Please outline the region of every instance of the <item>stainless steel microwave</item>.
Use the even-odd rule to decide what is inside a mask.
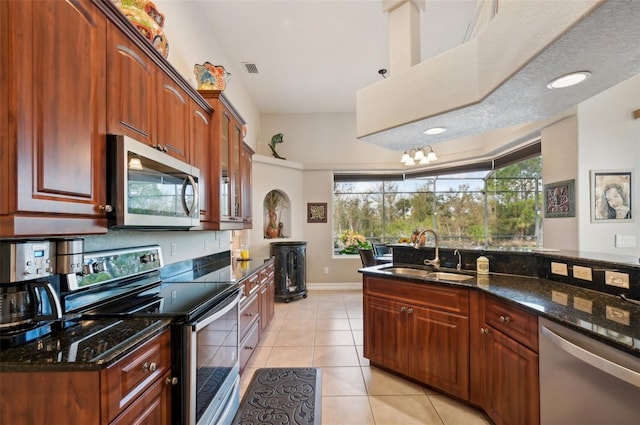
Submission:
[[[199,169],[170,156],[164,152],[125,136],[107,135],[108,158],[107,175],[109,184],[108,203],[113,209],[108,214],[110,227],[117,228],[162,229],[186,229],[200,225],[198,190]]]

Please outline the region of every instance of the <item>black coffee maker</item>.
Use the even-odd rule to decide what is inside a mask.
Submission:
[[[0,246],[0,343],[3,347],[19,345],[51,332],[53,324],[62,317],[59,296],[54,287],[56,255],[56,242],[46,241],[1,241]]]

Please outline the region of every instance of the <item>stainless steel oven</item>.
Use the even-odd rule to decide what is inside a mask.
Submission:
[[[229,296],[212,310],[192,323],[186,324],[186,369],[188,371],[186,387],[196,389],[187,393],[186,407],[188,405],[187,424],[229,424],[239,405],[239,355],[238,351],[239,341],[239,292]]]
[[[239,313],[240,285],[231,279],[230,253],[220,253],[206,266],[201,265],[197,275],[191,271],[178,274],[166,279],[160,272],[174,265],[162,268],[162,255],[158,245],[84,254],[83,275],[66,277],[63,287],[69,291],[63,294],[63,308],[66,313],[78,312],[86,318],[112,317],[171,318],[172,360],[172,375],[176,380],[172,396],[172,424],[177,425],[223,425],[231,423],[239,404]]]

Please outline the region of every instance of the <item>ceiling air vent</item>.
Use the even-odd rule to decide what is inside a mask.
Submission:
[[[244,62],[242,63],[245,68],[246,72],[250,74],[257,74],[259,73],[255,63]]]

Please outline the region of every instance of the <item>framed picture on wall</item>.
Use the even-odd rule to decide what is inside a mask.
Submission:
[[[551,183],[544,186],[544,218],[565,217],[575,217],[575,180],[560,181],[562,182]]]
[[[590,200],[591,208],[591,221],[595,223],[617,221],[627,221],[632,220],[632,171],[590,171],[590,187],[591,196]]]
[[[307,203],[307,223],[327,223],[327,203]]]

